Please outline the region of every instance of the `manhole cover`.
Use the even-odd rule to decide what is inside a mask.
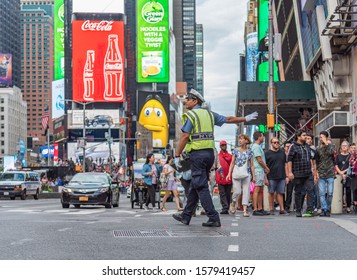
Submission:
[[[230,236],[226,232],[217,230],[193,229],[195,230],[160,230],[151,229],[147,230],[114,230],[113,233],[115,238],[124,237],[140,238],[145,237],[219,237]]]

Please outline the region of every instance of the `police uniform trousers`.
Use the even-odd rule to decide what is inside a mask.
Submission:
[[[205,211],[210,221],[220,221],[219,214],[215,209],[213,203],[212,198],[209,191],[208,183],[210,170],[214,162],[214,153],[213,149],[203,149],[201,150],[194,150],[190,152],[190,160],[192,176],[191,184],[188,195],[187,199],[187,203],[183,212],[182,216],[184,220],[190,221],[192,214],[195,209],[198,202],[200,199],[201,204]]]

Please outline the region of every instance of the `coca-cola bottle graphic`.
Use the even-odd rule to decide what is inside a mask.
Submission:
[[[83,85],[84,83],[83,99],[86,101],[93,101],[94,99],[94,85],[95,87],[94,80],[94,72],[93,72],[95,57],[95,51],[93,50],[87,50],[87,55],[83,73]]]
[[[106,54],[104,60],[104,83],[105,81],[104,98],[106,100],[116,101],[120,101],[124,99],[123,83],[123,66],[121,52],[120,54],[118,43],[118,36],[115,34],[110,34],[108,37],[108,46]]]

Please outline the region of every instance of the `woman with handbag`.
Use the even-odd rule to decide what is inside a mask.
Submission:
[[[166,204],[167,199],[170,195],[171,190],[172,191],[174,195],[177,208],[178,211],[183,211],[183,208],[180,207],[180,201],[178,193],[174,174],[175,170],[171,165],[173,159],[170,155],[169,157],[168,155],[166,163],[163,168],[163,173],[165,174],[166,178],[166,182],[161,182],[162,186],[162,190],[163,188],[165,190],[165,194],[163,198],[162,203],[161,210],[164,211],[168,211],[165,207],[165,202]]]
[[[158,182],[159,175],[162,169],[158,164],[154,163],[155,159],[153,154],[149,153],[146,158],[146,161],[143,167],[142,176],[143,174],[145,186],[147,187],[147,191],[146,202],[144,208],[145,210],[149,210],[148,206],[149,206],[150,201],[154,209],[156,203],[155,198],[155,192]]]
[[[251,174],[252,176],[252,181],[255,182],[254,171],[254,163],[253,161],[254,157],[253,152],[247,149],[247,145],[252,144],[247,134],[240,134],[239,137],[239,148],[234,148],[233,154],[232,161],[230,165],[229,172],[226,179],[229,180],[232,178],[233,188],[232,201],[230,207],[230,211],[233,215],[236,211],[236,203],[239,196],[243,191],[242,203],[243,207],[243,217],[250,217],[247,208],[249,203],[250,195],[250,190]]]

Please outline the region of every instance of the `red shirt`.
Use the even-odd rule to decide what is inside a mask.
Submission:
[[[230,165],[232,160],[232,155],[230,154],[226,151],[225,152],[221,150],[218,154],[219,160],[220,165],[223,172],[223,174],[220,173],[220,169],[219,168],[216,172],[216,183],[220,185],[228,185],[232,184],[232,180],[227,181],[226,178],[228,174]]]

